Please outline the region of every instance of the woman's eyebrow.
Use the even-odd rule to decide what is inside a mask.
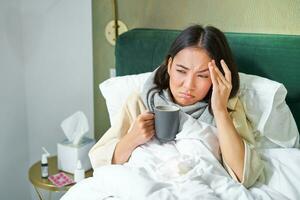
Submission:
[[[183,68],[187,70],[190,68],[183,66],[185,65],[180,64],[176,64],[176,66]]]
[[[197,73],[202,73],[210,70],[207,68],[202,70],[197,71]]]
[[[185,65],[180,64],[176,64],[176,66],[180,67],[186,70],[189,70],[189,68],[184,66]],[[202,70],[197,71],[197,73],[202,73],[210,70],[207,68]]]

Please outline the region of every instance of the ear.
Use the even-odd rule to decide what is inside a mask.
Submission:
[[[170,57],[167,62],[168,62],[168,71],[167,69],[169,76],[170,74],[170,73],[172,62],[172,58]]]

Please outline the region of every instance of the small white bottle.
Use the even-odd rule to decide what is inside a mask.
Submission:
[[[48,178],[49,174],[48,169],[48,156],[50,155],[48,151],[43,147],[42,148],[44,152],[42,155],[41,162],[41,177],[44,178]]]
[[[74,180],[76,183],[84,179],[85,177],[85,172],[83,168],[82,167],[81,161],[79,159],[77,162],[77,167],[74,172]]]
[[[48,178],[48,163],[47,156],[46,154],[42,154],[41,165],[41,177],[44,178]]]

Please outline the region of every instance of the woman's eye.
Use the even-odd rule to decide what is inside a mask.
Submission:
[[[208,78],[210,76],[206,75],[198,75],[198,77],[204,78]]]
[[[175,70],[180,73],[186,74],[185,73],[185,71],[183,70],[177,70],[179,69]]]

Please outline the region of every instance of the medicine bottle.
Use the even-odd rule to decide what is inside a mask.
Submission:
[[[41,177],[44,178],[48,178],[49,174],[48,167],[48,158],[50,155],[50,154],[46,149],[45,147],[42,147],[43,153],[42,152],[41,165]]]
[[[77,162],[77,167],[74,172],[74,180],[76,183],[84,179],[85,177],[85,172],[83,168],[82,167],[81,161],[79,159]]]
[[[47,159],[48,155],[46,154],[42,154],[41,165],[41,177],[44,178],[48,178],[49,175],[48,170],[48,157]]]

